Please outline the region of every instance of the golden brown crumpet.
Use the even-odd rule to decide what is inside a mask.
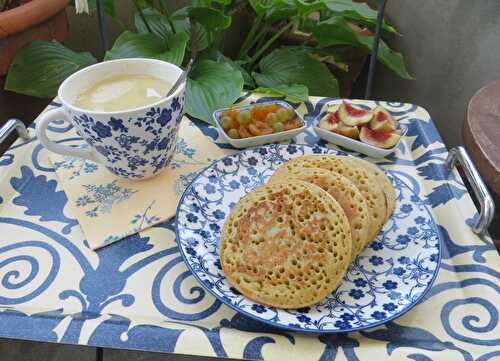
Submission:
[[[346,161],[351,162],[359,167],[363,168],[369,173],[373,175],[384,193],[386,200],[387,211],[386,218],[386,222],[390,217],[395,209],[396,203],[396,193],[394,187],[392,183],[384,171],[374,164],[368,161],[359,158],[351,157],[346,157]]]
[[[337,288],[348,267],[351,255],[351,234],[348,221],[342,208],[329,194],[318,187],[298,180],[292,180],[287,182],[270,183],[254,190],[241,199],[232,210],[225,221],[221,237],[221,261],[223,270],[229,282],[245,296],[262,304],[283,308],[298,308],[312,305],[323,299]]]
[[[371,222],[366,226],[370,228],[370,239],[374,238],[385,224],[386,214],[386,203],[385,196],[375,177],[363,169],[352,164],[346,161],[344,156],[324,155],[308,155],[291,159],[280,167],[279,167],[274,176],[278,177],[278,179],[286,179],[286,174],[298,169],[309,168],[319,168],[328,170],[339,174],[347,178],[357,187],[366,201],[369,209]]]
[[[363,250],[370,240],[370,215],[366,201],[356,186],[346,178],[340,174],[323,169],[317,168],[304,168],[297,169],[286,175],[287,179],[296,178],[314,184],[329,193],[332,197],[336,199],[344,211],[350,223],[351,233],[353,243],[352,254],[353,259]],[[269,182],[278,181],[278,176],[272,176]]]

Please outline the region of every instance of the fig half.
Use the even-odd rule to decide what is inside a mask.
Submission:
[[[358,127],[356,126],[351,126],[347,125],[342,122],[339,122],[336,128],[332,130],[334,132],[345,136],[351,138],[355,139],[359,139],[359,136],[360,132]]]
[[[352,126],[359,126],[367,123],[371,120],[373,116],[373,112],[370,110],[362,109],[352,105],[345,101],[340,105],[338,111],[338,115],[339,119],[347,125]]]
[[[321,119],[319,123],[319,127],[330,131],[333,130],[340,121],[337,115],[337,112],[329,112]]]
[[[389,112],[384,108],[378,105],[373,111],[373,117],[370,123],[370,127],[373,131],[388,132],[394,132],[397,128],[397,123]]]
[[[326,115],[321,119],[319,123],[319,127],[354,139],[359,139],[359,130],[357,126],[350,126],[345,124],[340,120],[338,116],[338,112],[331,112]]]
[[[385,149],[394,147],[397,144],[401,137],[401,135],[398,131],[388,132],[375,131],[367,127],[362,127],[360,134],[360,140],[365,143],[369,144],[373,146]]]

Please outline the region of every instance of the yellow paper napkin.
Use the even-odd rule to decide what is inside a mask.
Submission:
[[[181,195],[185,188],[199,171],[207,166],[213,161],[224,156],[228,152],[219,148],[210,138],[205,136],[188,118],[183,118],[180,127],[176,151],[170,166],[159,175],[148,180],[132,181],[117,177],[108,171],[104,166],[84,159],[64,156],[51,153],[51,160],[55,167],[57,175],[68,198],[68,204],[82,228],[90,247],[95,250],[164,221],[174,216]]]

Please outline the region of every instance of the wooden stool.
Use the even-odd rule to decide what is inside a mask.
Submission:
[[[465,146],[483,179],[493,193],[495,203],[500,207],[500,79],[487,85],[478,91],[472,98],[469,103],[464,124],[463,135]],[[489,230],[489,232],[499,250],[500,248],[500,215],[497,211]]]

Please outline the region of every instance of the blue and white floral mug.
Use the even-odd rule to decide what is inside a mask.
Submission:
[[[185,97],[185,85],[180,86],[174,94],[147,106],[123,111],[111,112],[92,111],[78,108],[72,105],[81,91],[107,77],[124,74],[141,75],[151,75],[165,80],[173,84],[183,71],[177,66],[167,62],[151,59],[133,58],[108,61],[93,65],[79,71],[67,78],[59,87],[58,94],[62,107],[43,113],[38,123],[37,130],[38,139],[49,150],[60,154],[84,158],[101,164],[114,174],[129,179],[145,179],[158,174],[168,166],[175,152],[177,138]],[[74,125],[78,133],[87,143],[88,147],[78,148],[56,143],[48,139],[46,131],[51,121],[65,119]]]

